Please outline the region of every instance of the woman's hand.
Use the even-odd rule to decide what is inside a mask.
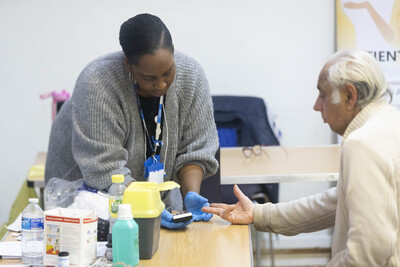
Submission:
[[[234,224],[249,224],[253,223],[253,212],[255,205],[248,197],[244,195],[237,185],[234,186],[234,193],[236,197],[240,200],[235,204],[231,205],[220,203],[211,203],[209,207],[203,207],[202,211],[220,216],[222,218]]]

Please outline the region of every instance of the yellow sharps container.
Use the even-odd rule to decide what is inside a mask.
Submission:
[[[171,189],[180,187],[178,184],[172,181],[168,181],[160,184],[153,182],[132,182],[125,191],[124,194],[122,204],[130,204],[132,208],[132,212],[134,219],[138,224],[139,228],[139,249],[140,259],[151,259],[154,254],[157,250],[159,245],[160,228],[161,218],[161,213],[164,209],[165,205],[161,200],[160,191],[170,190]]]

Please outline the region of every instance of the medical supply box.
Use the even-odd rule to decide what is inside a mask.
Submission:
[[[132,208],[132,214],[139,227],[139,249],[140,259],[151,259],[157,250],[159,245],[160,228],[161,218],[161,212],[165,209],[165,204],[161,201],[160,192],[161,191],[169,190],[180,186],[177,183],[170,181],[158,184],[154,182],[135,182],[130,184],[124,192],[123,204],[130,204]]]
[[[69,253],[69,262],[70,266],[87,266],[96,260],[97,254],[97,231],[98,217],[96,211],[74,209],[58,208],[44,211],[44,261],[43,259],[45,265],[52,265],[56,266],[58,263],[58,254],[61,250]]]

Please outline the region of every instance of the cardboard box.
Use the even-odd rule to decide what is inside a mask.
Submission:
[[[57,208],[44,212],[44,239],[45,243],[44,250],[44,265],[58,265],[58,253],[61,251],[65,251],[69,252],[69,258],[70,266],[87,266],[97,259],[97,229],[98,217],[96,211],[73,209]]]

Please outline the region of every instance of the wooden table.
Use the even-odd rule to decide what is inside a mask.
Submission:
[[[46,152],[39,152],[36,157],[34,164],[30,169],[27,176],[27,183],[28,187],[33,187],[38,189],[39,191],[39,204],[42,208],[43,210],[44,206],[44,190],[45,186],[44,171],[44,167],[46,160]]]
[[[12,265],[23,264],[21,260],[19,259],[10,259],[6,260],[0,259],[0,265]],[[16,232],[12,232],[8,231],[5,236],[4,235],[1,241],[1,242],[16,241],[17,241],[16,237],[12,237],[11,233],[15,233]]]
[[[263,153],[258,156],[253,155],[249,158],[244,157],[242,151],[242,147],[226,148],[221,148],[220,155],[221,184],[256,184],[271,183],[294,182],[337,181],[339,177],[340,157],[340,146],[336,145],[329,145],[325,146],[293,147],[271,146],[266,146],[262,147]]]
[[[190,224],[187,228],[180,230],[169,230],[161,229],[159,246],[158,250],[150,260],[140,260],[139,266],[153,267],[166,266],[172,266],[176,267],[183,266],[197,267],[212,266],[217,266],[244,267],[253,266],[250,227],[247,225],[233,225],[217,216],[214,216],[210,222],[195,222]],[[0,260],[0,265],[9,264],[21,264],[21,260]],[[5,240],[10,240],[8,236]]]
[[[171,266],[239,266],[237,267],[253,266],[250,227],[247,225],[233,225],[217,216],[214,216],[210,222],[196,222],[189,225],[186,229],[175,231],[161,229],[159,249],[151,260],[141,260],[140,263],[146,267]]]
[[[39,174],[33,172],[29,172],[28,175],[27,180],[29,188],[30,187],[43,188],[45,187],[44,174],[45,173]],[[46,161],[46,152],[39,152],[36,157],[33,168],[36,166],[40,166],[38,165],[44,166]],[[33,174],[33,175],[30,174],[34,173]]]
[[[338,145],[327,145],[325,146],[291,147],[273,146],[264,146],[262,155],[258,156],[253,155],[249,158],[244,157],[242,151],[242,147],[222,148],[220,154],[221,180],[221,184],[256,184],[269,183],[292,182],[337,181],[339,176],[340,154],[341,147]],[[28,177],[28,185],[39,188],[44,188],[44,176],[38,176],[32,178]],[[45,164],[46,156],[46,152],[39,152],[35,161],[35,165]]]

